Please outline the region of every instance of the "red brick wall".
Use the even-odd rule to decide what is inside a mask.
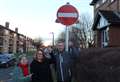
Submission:
[[[97,37],[96,40],[97,38],[96,42],[97,40],[96,44],[97,42],[97,47],[101,47],[101,32],[99,31],[97,31]]]
[[[109,10],[118,11],[119,11],[119,0],[114,0],[116,1],[111,3],[110,1],[110,4],[108,6]]]
[[[109,46],[116,47],[118,47],[119,46],[120,48],[120,26],[110,26],[109,33]]]

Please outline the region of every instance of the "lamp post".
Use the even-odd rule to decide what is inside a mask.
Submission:
[[[52,44],[54,48],[54,32],[50,32],[51,35],[52,33]]]

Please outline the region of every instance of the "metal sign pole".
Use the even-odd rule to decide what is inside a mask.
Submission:
[[[69,35],[69,30],[67,25],[66,27],[66,31],[65,34],[66,32],[65,43],[65,51],[68,51],[68,47]]]
[[[79,15],[79,14],[76,8],[68,3],[67,4],[60,7],[57,12],[57,21],[55,22],[58,22],[64,25],[66,25],[65,38],[65,51],[68,51],[69,49],[68,43],[69,39],[69,26],[75,23],[76,22],[77,22]]]
[[[53,34],[53,48],[54,46],[54,32]]]

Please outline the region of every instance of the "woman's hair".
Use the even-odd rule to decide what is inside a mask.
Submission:
[[[37,55],[39,51],[41,51],[44,58],[45,58],[44,51],[42,49],[38,49],[35,54],[34,57],[35,60],[37,60]]]
[[[19,56],[17,62],[15,63],[19,64],[23,57],[26,57],[27,58],[25,54],[23,54]]]

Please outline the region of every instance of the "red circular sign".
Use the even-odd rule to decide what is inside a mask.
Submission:
[[[67,4],[60,7],[57,12],[57,18],[60,23],[64,25],[68,25],[66,26],[70,25],[75,24],[73,23],[77,22],[79,15],[77,9],[73,6],[68,3]]]

